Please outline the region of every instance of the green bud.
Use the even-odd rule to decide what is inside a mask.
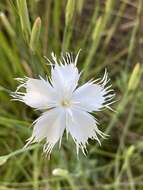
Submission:
[[[140,80],[141,74],[141,70],[140,65],[141,64],[137,63],[134,68],[130,77],[128,84],[128,90],[130,91],[131,90],[135,90]]]
[[[99,17],[96,23],[95,27],[93,31],[92,37],[93,41],[97,41],[96,40],[98,41],[100,34],[101,36],[102,28],[102,23],[103,25],[102,21],[103,21],[102,17]]]
[[[68,0],[66,7],[66,16],[65,14],[66,25],[69,25],[71,22],[74,14],[75,4],[75,0]]]
[[[114,2],[114,0],[107,0],[106,3],[105,8],[104,21],[104,27],[105,27],[107,23],[108,23],[111,17],[111,13],[113,8]]]
[[[77,8],[78,14],[81,14],[83,8],[84,2],[84,0],[77,0]]]
[[[33,25],[31,36],[30,41],[30,49],[33,51],[35,51],[38,45],[40,35],[41,27],[41,21],[40,17],[37,17]]]
[[[107,13],[110,14],[111,12],[114,1],[115,0],[108,0],[106,1],[105,10],[106,15]]]
[[[60,168],[57,168],[53,170],[52,173],[54,176],[67,177],[68,175],[68,171]]]
[[[133,145],[131,145],[128,149],[126,153],[127,157],[127,158],[132,157],[130,156],[134,153],[135,149],[135,146]]]

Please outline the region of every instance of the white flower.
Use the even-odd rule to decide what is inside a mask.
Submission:
[[[67,133],[70,133],[76,144],[77,155],[80,147],[85,154],[86,147],[89,138],[97,140],[100,143],[98,136],[105,137],[105,134],[98,129],[97,125],[97,121],[91,114],[91,112],[98,111],[105,107],[110,108],[111,101],[114,96],[113,91],[110,84],[108,87],[107,84],[109,81],[106,70],[102,79],[98,79],[95,81],[89,81],[78,88],[78,83],[80,75],[76,66],[78,54],[75,59],[68,53],[64,56],[62,56],[62,60],[57,60],[56,56],[52,53],[53,64],[51,63],[51,79],[43,79],[41,76],[40,79],[26,78],[18,78],[18,81],[21,83],[18,87],[15,93],[13,94],[14,100],[18,100],[23,102],[29,106],[43,111],[42,115],[33,123],[34,127],[32,135],[28,140],[27,146],[32,143],[43,141],[41,140],[45,139],[46,141],[43,150],[45,153],[50,154],[55,144],[59,141],[61,145],[61,141],[65,128]],[[24,93],[19,91],[23,87],[27,91]]]

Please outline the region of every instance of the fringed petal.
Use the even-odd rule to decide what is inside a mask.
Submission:
[[[41,76],[40,79],[26,78],[20,78],[16,79],[20,82],[20,85],[19,85],[14,93],[12,93],[13,100],[17,100],[23,102],[29,106],[38,109],[46,109],[50,108],[55,107],[56,95],[56,94],[54,91],[54,90],[48,81],[43,79]],[[22,88],[27,92],[20,91],[21,89]]]
[[[60,95],[64,93],[64,94],[71,95],[74,90],[77,86],[80,75],[76,66],[77,59],[79,54],[76,56],[75,61],[71,53],[66,53],[64,57],[62,54],[62,59],[60,59],[58,60],[56,56],[52,52],[52,58],[53,62],[51,72],[51,82],[54,88],[58,91],[59,91]]]
[[[70,133],[76,144],[77,148],[77,155],[79,151],[79,147],[85,155],[87,151],[87,149],[86,148],[88,143],[88,139],[90,139],[97,140],[100,145],[100,141],[98,136],[100,136],[103,138],[107,137],[106,136],[104,133],[99,130],[97,126],[97,122],[95,118],[93,116],[86,112],[78,109],[73,109],[73,108],[67,112],[67,116],[66,127]]]
[[[43,148],[43,152],[47,154],[50,154],[55,144],[59,141],[61,141],[62,136],[65,128],[65,113],[64,111],[59,109],[60,108],[57,108],[50,110],[42,114],[34,123],[34,127],[32,135],[28,140],[27,144],[25,145],[27,146],[30,144],[37,142],[39,142],[45,139],[46,141]]]
[[[96,81],[90,81],[86,83],[80,87],[75,90],[73,94],[73,101],[77,102],[76,106],[80,109],[81,109],[85,110],[89,112],[96,111],[100,111],[102,107],[103,108],[106,107],[111,109],[110,106],[113,103],[112,100],[113,99],[115,95],[114,91],[111,87],[113,86],[111,85],[108,86],[108,84],[110,80],[108,77],[107,71],[105,69],[105,73],[102,79],[95,82]]]

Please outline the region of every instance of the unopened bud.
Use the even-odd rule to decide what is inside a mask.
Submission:
[[[68,171],[60,168],[57,168],[53,170],[52,173],[55,177],[56,176],[67,177],[68,175]]]
[[[140,80],[141,74],[141,70],[140,65],[141,64],[137,63],[134,68],[130,77],[128,84],[128,90],[130,91],[131,90],[135,90]]]
[[[30,40],[30,49],[33,51],[35,51],[38,45],[40,35],[41,27],[41,20],[39,16],[37,19],[36,17],[36,19],[33,26]]]
[[[68,0],[66,7],[66,13],[65,18],[66,16],[65,21],[66,19],[66,25],[69,25],[71,22],[74,14],[75,4],[75,0]]]

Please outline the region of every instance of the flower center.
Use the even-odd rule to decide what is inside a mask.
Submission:
[[[70,107],[71,106],[71,102],[69,100],[65,99],[61,101],[61,106],[64,107]]]

